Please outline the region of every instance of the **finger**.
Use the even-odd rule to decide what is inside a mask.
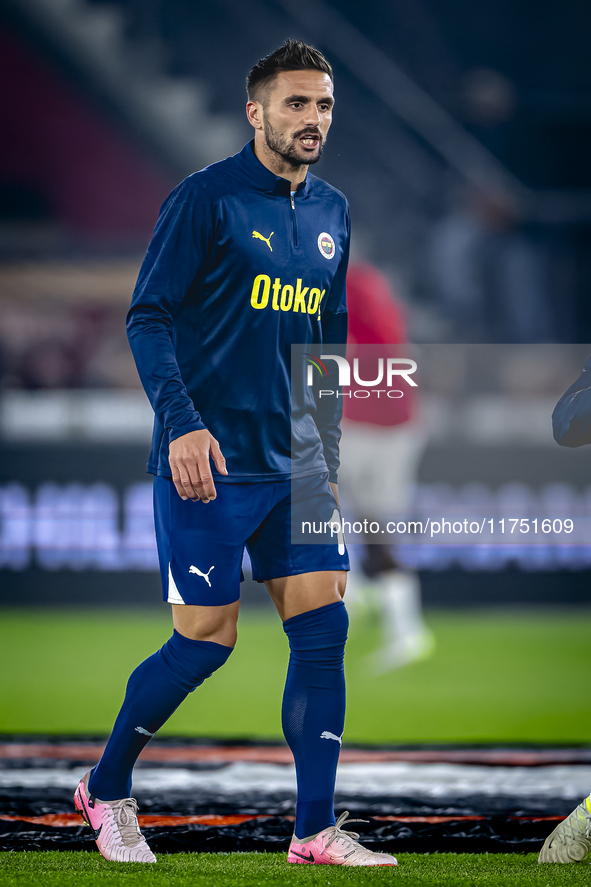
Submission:
[[[199,485],[196,482],[192,481],[187,470],[183,471],[181,469],[181,476],[180,474],[182,488],[183,488],[186,498],[193,499],[198,498],[198,492],[195,488]]]
[[[216,491],[211,471],[210,463],[208,454],[203,454],[198,457],[197,468],[199,472],[199,482],[195,485],[204,503],[216,498]]]
[[[174,473],[172,479],[175,486],[177,492],[181,498],[181,499],[185,500],[188,498],[178,474],[175,477]]]
[[[189,475],[182,461],[178,457],[174,459],[169,459],[171,468],[172,479],[178,494],[182,500],[195,497],[195,492],[190,483]]]
[[[201,492],[199,471],[195,460],[191,461],[187,461],[184,466],[185,470],[188,475],[191,492],[190,498],[197,502],[201,497]]]
[[[219,443],[216,439],[212,438],[211,441],[211,456],[218,471],[222,474],[227,474],[226,461],[220,448]]]

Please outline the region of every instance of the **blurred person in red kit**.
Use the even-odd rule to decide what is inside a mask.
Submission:
[[[426,444],[425,432],[420,421],[416,388],[405,388],[404,397],[394,398],[384,396],[356,397],[354,392],[361,387],[354,380],[350,389],[351,395],[343,398],[340,482],[343,498],[357,520],[379,523],[381,530],[395,517],[408,519],[420,460]],[[360,555],[348,577],[348,597],[352,607],[356,604],[379,608],[382,631],[382,646],[371,655],[370,666],[375,674],[383,673],[432,654],[435,640],[423,621],[419,578],[417,572],[406,568],[396,558],[396,545],[390,532],[384,545],[381,531],[378,536],[366,532]],[[407,343],[406,326],[402,307],[383,275],[370,264],[350,264],[347,279],[347,295],[349,311],[347,354],[350,364],[359,356],[360,379],[376,379],[377,356],[408,356],[404,348],[393,348]],[[364,345],[391,346],[383,349],[362,349]]]

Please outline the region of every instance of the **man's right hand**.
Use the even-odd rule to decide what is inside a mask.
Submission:
[[[206,428],[188,433],[172,441],[169,446],[169,460],[172,471],[172,479],[178,493],[183,500],[190,499],[206,503],[217,497],[210,464],[210,457],[214,462],[220,474],[227,474],[225,459],[220,449],[218,442]]]

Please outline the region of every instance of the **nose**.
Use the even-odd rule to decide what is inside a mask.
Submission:
[[[320,111],[315,103],[311,103],[306,106],[306,112],[304,116],[304,121],[306,125],[319,126],[321,119]]]

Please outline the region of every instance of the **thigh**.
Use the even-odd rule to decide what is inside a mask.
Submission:
[[[340,599],[340,587],[344,593],[345,573],[349,568],[349,561],[342,535],[324,526],[340,516],[336,501],[328,483],[328,473],[285,483],[283,493],[263,523],[248,540],[247,544],[253,567],[253,578],[265,582],[280,612],[286,610],[281,601],[289,597],[299,601],[303,612]],[[301,533],[302,522],[309,523],[311,528],[323,525],[320,533]],[[301,541],[294,542],[294,537]]]
[[[318,571],[269,580],[265,582],[267,588],[282,621],[309,611],[337,602],[342,599],[345,594],[347,571]]]
[[[232,604],[239,599],[242,574],[241,567],[245,542],[265,513],[266,505],[262,501],[258,485],[217,484],[217,499],[207,503],[181,499],[170,479],[156,476],[154,484],[154,511],[157,543],[164,597],[167,602],[181,606],[217,607]]]

